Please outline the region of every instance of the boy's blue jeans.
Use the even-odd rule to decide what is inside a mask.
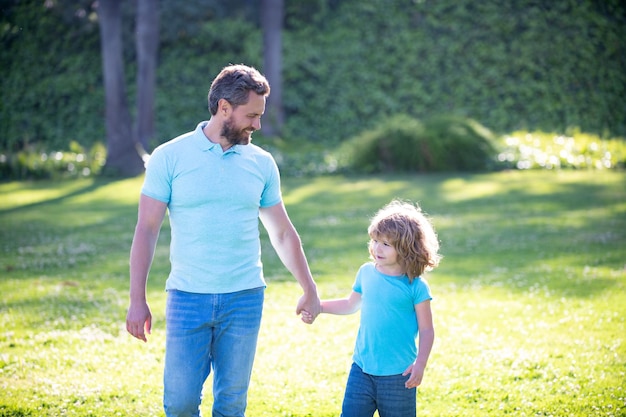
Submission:
[[[167,295],[166,316],[166,347],[164,373],[164,409],[167,417],[201,417],[200,407],[203,385],[213,369],[213,417],[243,417],[247,404],[247,394],[256,348],[262,313],[264,297],[264,287],[254,289],[225,294],[199,294],[170,290]]]
[[[416,389],[407,389],[404,385],[410,376],[395,375],[389,376],[375,376],[364,373],[360,367],[353,363],[349,375],[343,402],[341,417],[371,417],[377,409],[380,417],[416,417]]]

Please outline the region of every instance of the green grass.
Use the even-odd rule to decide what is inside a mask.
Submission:
[[[367,259],[366,232],[369,216],[394,197],[415,200],[430,214],[440,236],[444,258],[440,267],[428,276],[434,295],[433,308],[437,337],[418,400],[418,416],[626,416],[626,173],[601,171],[516,171],[479,175],[440,175],[283,179],[285,203],[301,236],[323,298],[347,294],[358,266]],[[120,181],[85,179],[63,182],[25,182],[0,184],[0,416],[161,416],[162,367],[164,336],[164,281],[168,270],[167,227],[163,230],[148,288],[154,319],[153,333],[146,345],[127,335],[124,328],[128,280],[128,254],[136,217],[136,205],[142,178]],[[359,316],[321,316],[312,327],[302,324],[293,313],[300,291],[294,280],[287,274],[264,237],[264,260],[269,283],[265,312],[249,398],[248,416],[338,416]],[[211,390],[207,388],[203,412],[210,416]]]

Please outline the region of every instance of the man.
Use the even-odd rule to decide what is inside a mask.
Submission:
[[[146,299],[146,283],[161,225],[168,209],[171,228],[170,260],[171,270],[166,283],[167,296],[166,315],[166,346],[164,372],[164,408],[167,416],[198,416],[203,385],[213,369],[213,416],[244,416],[248,389],[261,319],[265,284],[260,257],[259,218],[268,232],[271,242],[283,263],[300,284],[304,292],[297,305],[296,314],[306,311],[314,317],[320,312],[320,300],[298,235],[288,216],[281,198],[279,172],[271,155],[250,142],[252,133],[261,127],[260,121],[270,89],[268,82],[256,69],[242,65],[232,65],[223,69],[213,82],[208,95],[210,121],[200,122],[195,131],[184,134],[158,147],[149,158],[139,203],[138,218],[130,254],[130,304],[126,322],[128,333],[145,342],[151,327],[151,312]]]

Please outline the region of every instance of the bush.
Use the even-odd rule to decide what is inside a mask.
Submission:
[[[99,174],[106,159],[106,147],[100,143],[94,144],[88,151],[75,142],[71,142],[69,151],[47,151],[35,146],[26,148],[15,153],[0,153],[0,180],[13,180],[86,177]]]
[[[575,131],[570,134],[547,133],[540,131],[516,131],[501,138],[499,146],[500,151],[497,158],[500,164],[506,168],[519,169],[558,169],[562,168],[579,169],[613,169],[617,170],[626,168],[626,142],[622,138],[603,139],[596,135]]]
[[[385,120],[377,127],[350,139],[341,146],[338,153],[339,167],[345,170],[360,173],[395,172],[476,171],[486,170],[492,167],[495,150],[491,132],[473,120],[450,116],[438,116],[423,123],[407,115],[401,114]]]
[[[453,116],[438,116],[425,121],[425,137],[421,140],[430,144],[438,153],[431,170],[440,171],[444,170],[467,171],[481,171],[492,169],[494,165],[495,145],[495,139],[491,131],[477,122],[471,119]]]
[[[282,177],[310,177],[335,173],[337,170],[337,163],[335,155],[326,146],[299,138],[295,138],[286,140],[281,137],[265,137],[260,132],[254,136],[254,143],[272,154],[280,170]]]

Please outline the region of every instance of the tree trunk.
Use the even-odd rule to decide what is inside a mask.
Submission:
[[[109,175],[132,176],[140,174],[144,169],[144,163],[137,150],[136,141],[133,135],[132,122],[128,107],[124,74],[121,17],[121,0],[100,0],[98,8],[105,94],[105,123],[107,146],[107,158],[104,168],[104,173]]]
[[[136,32],[136,44],[138,65],[137,84],[137,104],[136,137],[144,152],[149,149],[150,143],[154,138],[155,133],[154,109],[157,59],[159,42],[159,17],[158,0],[138,0],[137,7]]]
[[[264,66],[263,71],[271,86],[271,93],[267,101],[262,132],[268,136],[275,136],[280,134],[284,121],[284,112],[282,98],[282,31],[284,15],[284,0],[262,0],[261,5],[261,22],[263,34],[263,44]]]

